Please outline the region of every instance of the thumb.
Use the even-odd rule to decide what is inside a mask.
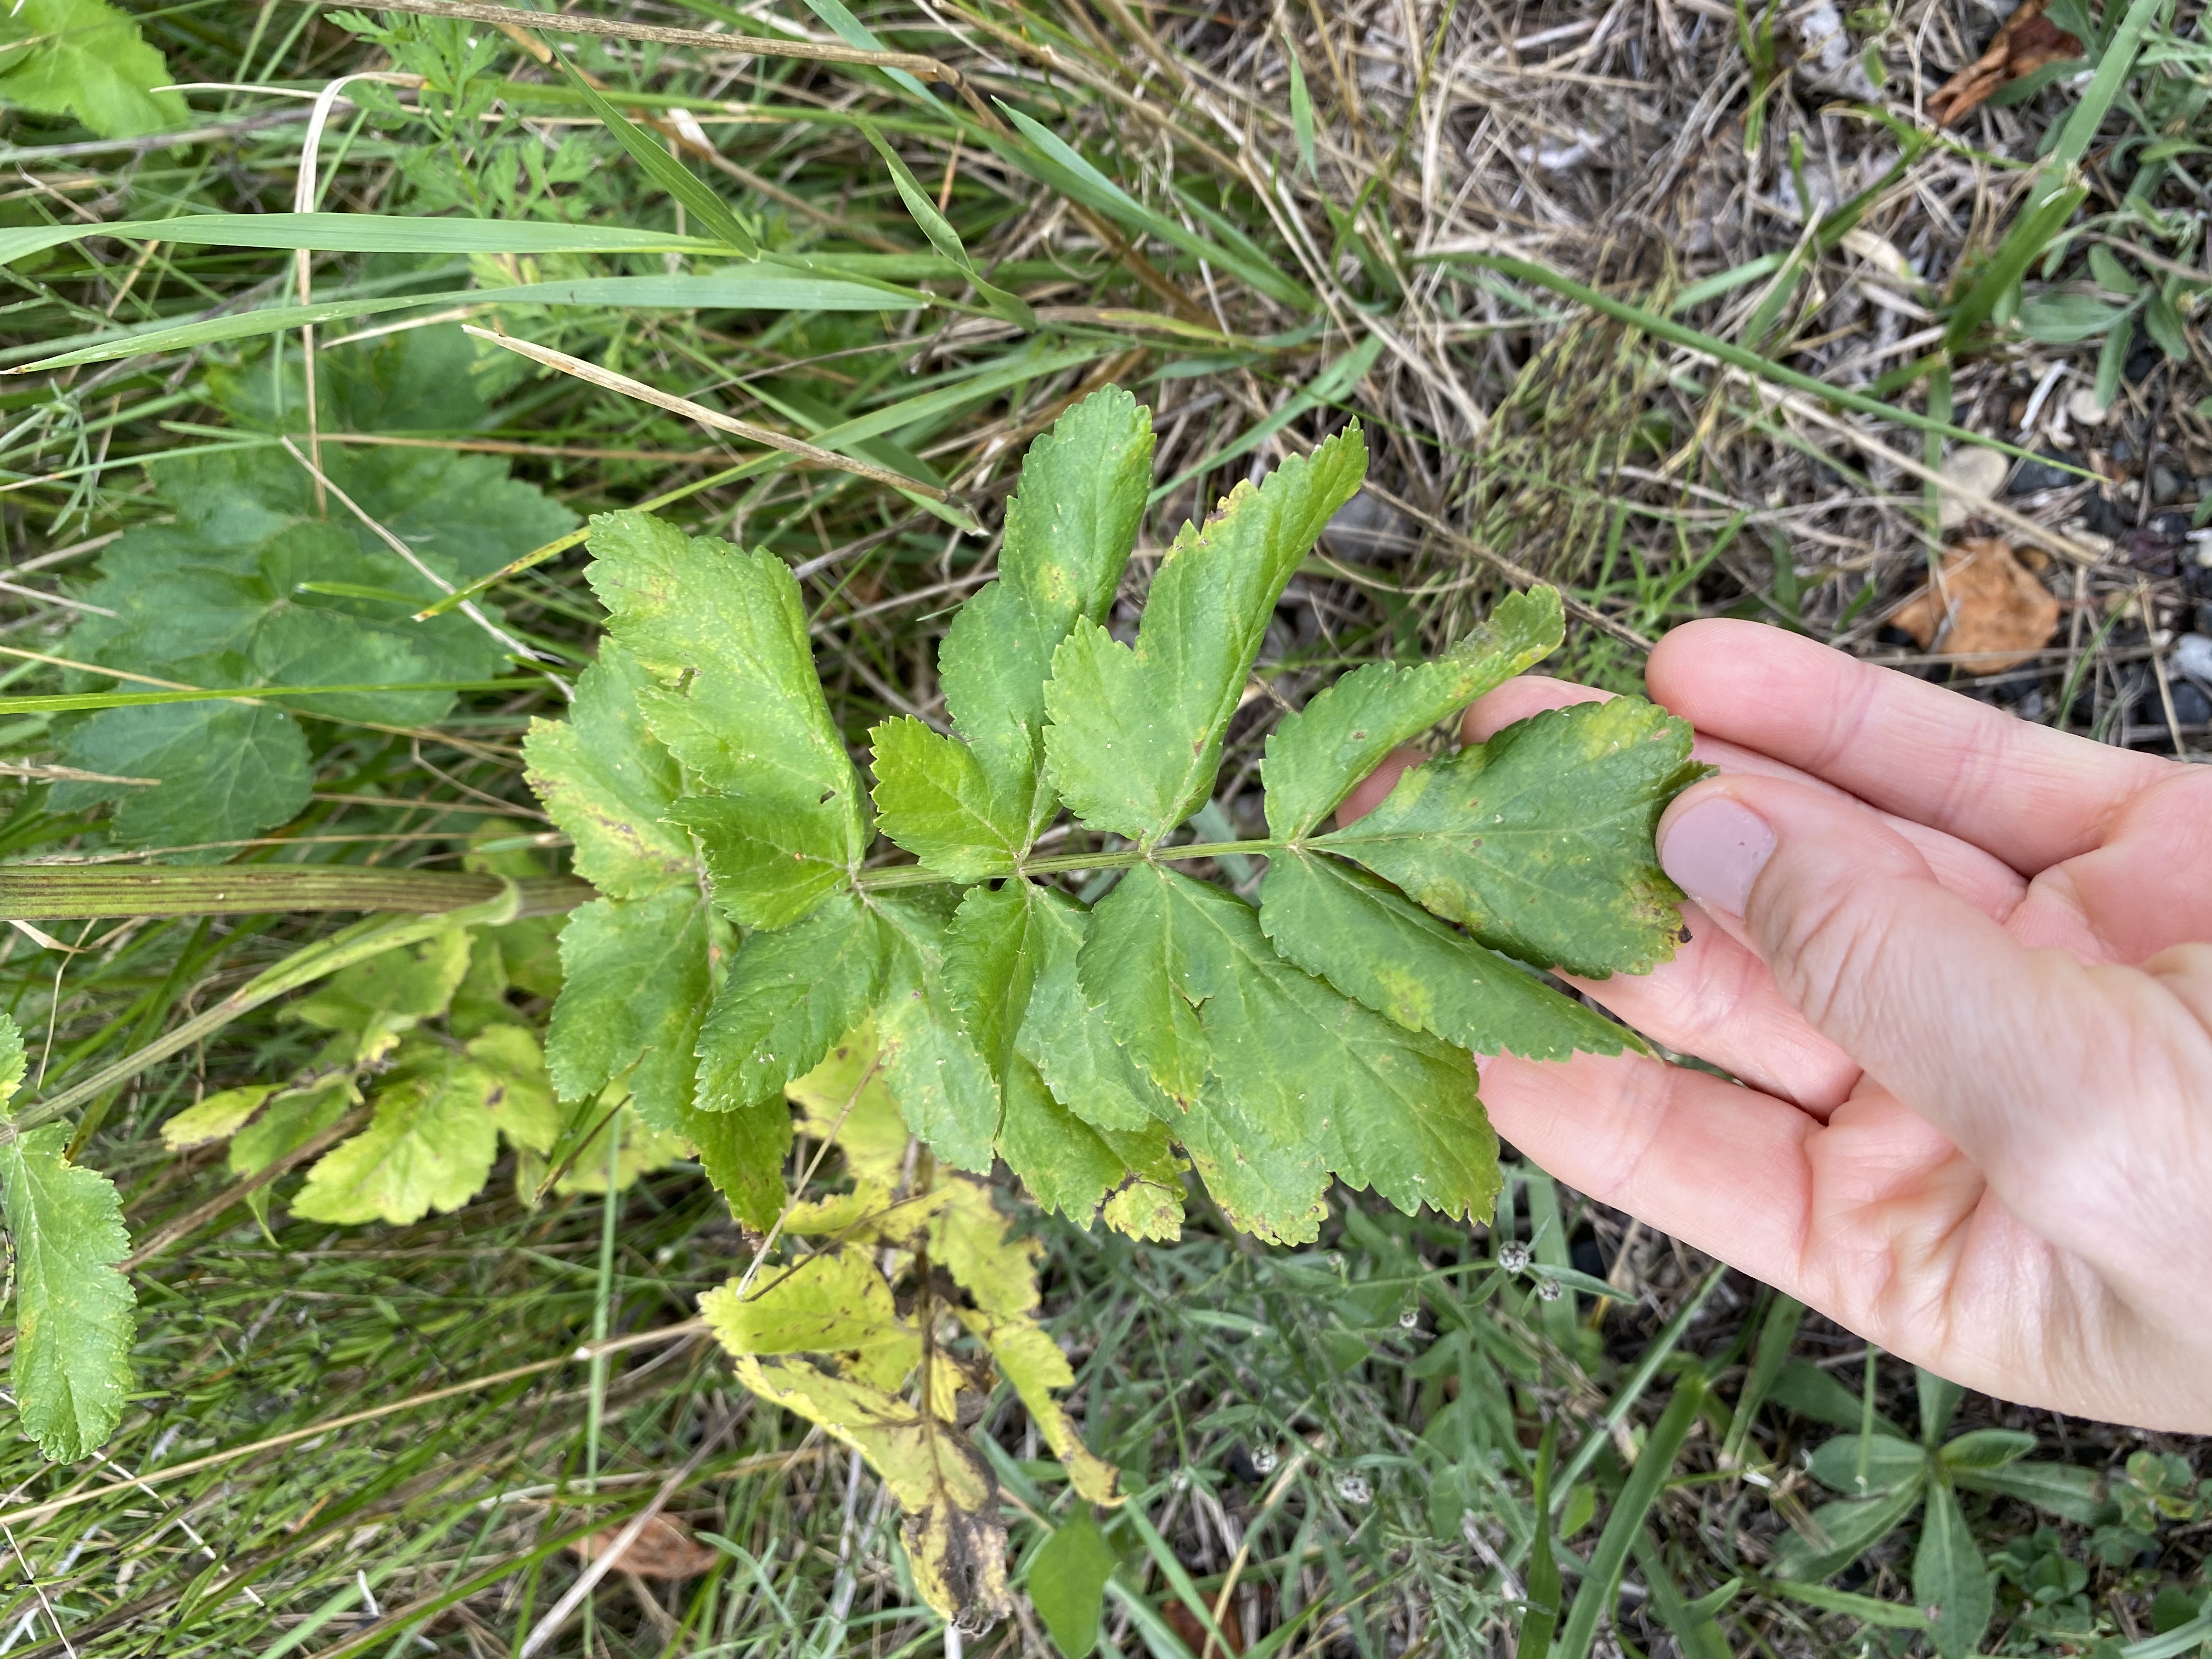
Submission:
[[[1832,792],[1785,780],[1736,775],[1697,784],[1673,802],[1657,830],[1662,866],[1684,890],[1763,957],[1784,996],[1878,1081],[1932,1122],[1984,1168],[2018,1162],[2026,1118],[2051,1119],[2097,1092],[2079,1023],[2096,1001],[2080,964],[2059,952],[2027,950],[1978,907],[1941,886],[1919,850],[1871,809]]]

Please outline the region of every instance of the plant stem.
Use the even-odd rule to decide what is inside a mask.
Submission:
[[[1231,854],[1272,855],[1297,843],[1287,840],[1257,839],[1152,848],[1130,848],[1025,860],[1010,874],[1036,876],[1074,871],[1135,867],[1144,864],[1198,860]],[[867,890],[948,883],[953,879],[917,865],[890,866],[858,872],[854,885]]]
[[[166,866],[155,868],[93,868],[63,866],[0,866],[0,917],[37,920],[344,910],[437,915],[498,899],[508,884],[497,876],[359,866]],[[598,896],[588,884],[570,877],[517,881],[519,916],[562,914]]]

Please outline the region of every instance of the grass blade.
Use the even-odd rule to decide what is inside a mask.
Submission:
[[[520,254],[648,252],[726,254],[733,250],[717,241],[669,233],[614,227],[397,215],[318,213],[182,215],[163,219],[0,229],[0,265],[45,249],[100,235],[179,244],[291,251],[464,255],[480,253]]]
[[[1601,1613],[1612,1607],[1626,1559],[1690,1431],[1697,1420],[1705,1392],[1702,1375],[1684,1375],[1660,1420],[1654,1425],[1598,1540],[1559,1640],[1558,1659],[1587,1659]]]
[[[1556,1420],[1546,1424],[1538,1451],[1532,1497],[1533,1535],[1528,1585],[1528,1609],[1516,1648],[1516,1659],[1547,1659],[1559,1618],[1563,1587],[1553,1544],[1553,1524],[1550,1516],[1553,1466],[1557,1449],[1558,1425]]]
[[[681,205],[717,238],[748,258],[757,256],[758,241],[718,194],[666,150],[661,144],[628,119],[612,102],[588,83],[566,59],[556,53],[551,59],[611,135],[653,183]]]

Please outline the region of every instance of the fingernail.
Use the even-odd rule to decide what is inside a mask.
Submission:
[[[1668,826],[1659,852],[1664,872],[1692,899],[1704,906],[1741,915],[1752,886],[1775,848],[1774,832],[1763,818],[1730,798],[1718,795],[1692,805]]]

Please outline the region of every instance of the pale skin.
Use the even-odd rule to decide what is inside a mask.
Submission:
[[[2212,1431],[2212,770],[2072,738],[1762,624],[1714,620],[1677,629],[1651,654],[1649,695],[1697,727],[1698,757],[1722,769],[1676,799],[1658,827],[1662,863],[1688,894],[1691,942],[1651,975],[1576,983],[1658,1043],[1725,1068],[1740,1084],[1633,1054],[1543,1064],[1507,1056],[1481,1060],[1482,1095],[1500,1134],[1559,1179],[1794,1295],[1892,1352],[1998,1398],[2087,1417],[2195,1433]],[[1534,675],[1509,683],[1467,713],[1469,741],[1539,711],[1605,694]],[[1398,756],[1355,791],[1340,819],[1373,809],[1413,757]]]

